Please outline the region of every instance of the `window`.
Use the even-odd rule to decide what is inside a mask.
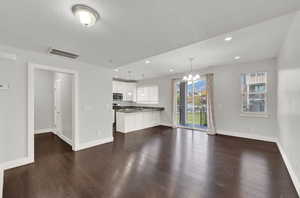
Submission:
[[[263,114],[267,113],[267,82],[267,72],[252,72],[254,73],[249,73],[241,74],[241,83],[242,105],[242,112],[245,113],[250,113]]]
[[[159,91],[158,86],[145,86],[143,87],[138,87],[137,90],[137,103],[144,104],[158,104],[159,102]]]

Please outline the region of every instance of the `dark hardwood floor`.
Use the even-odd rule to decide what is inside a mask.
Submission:
[[[165,127],[157,127],[124,135],[116,132],[114,142],[74,153],[70,147],[53,134],[37,135],[35,148],[36,158],[35,164],[25,166],[5,171],[4,192],[4,198],[133,198],[298,198],[297,194],[276,145],[272,143],[222,136],[208,136],[200,132],[178,129],[178,130]]]

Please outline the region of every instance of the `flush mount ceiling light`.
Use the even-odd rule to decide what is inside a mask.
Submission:
[[[75,16],[79,19],[80,23],[85,27],[90,27],[94,25],[100,17],[100,16],[96,10],[88,6],[81,4],[77,4],[73,6],[72,7],[72,11],[74,15]]]
[[[119,69],[114,69],[115,72],[119,72]]]
[[[234,59],[236,60],[238,60],[242,57],[238,56],[235,56]]]
[[[174,69],[172,68],[168,70],[170,71],[168,72],[174,72]]]
[[[152,62],[150,60],[146,60],[145,63],[148,64]]]
[[[224,40],[228,42],[232,40],[232,37],[229,36],[224,39]]]

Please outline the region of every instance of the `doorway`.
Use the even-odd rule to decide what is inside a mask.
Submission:
[[[72,146],[72,122],[73,124],[72,115],[72,80],[73,76],[69,74],[56,72],[54,74],[54,106],[53,110],[54,120],[55,131],[56,135],[66,142]]]
[[[197,80],[185,81],[179,80],[175,81],[174,87],[175,101],[174,99],[175,105],[175,110],[174,114],[176,127],[186,128],[190,129],[199,130],[207,130],[207,82],[205,77],[201,76],[201,78]]]
[[[78,72],[76,71],[58,68],[56,67],[40,65],[29,63],[28,66],[28,152],[28,157],[31,162],[34,162],[34,137],[37,125],[37,120],[39,117],[34,115],[38,113],[36,107],[38,101],[37,100],[35,91],[38,84],[35,74],[36,71],[41,71],[51,73],[53,74],[52,88],[53,94],[53,105],[52,112],[49,110],[46,112],[52,115],[53,127],[48,128],[56,135],[61,139],[72,146],[72,150],[76,151],[78,147],[78,79]],[[51,96],[46,95],[46,98]],[[42,107],[46,107],[46,103],[45,105]]]

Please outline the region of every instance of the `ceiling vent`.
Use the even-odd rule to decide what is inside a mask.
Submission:
[[[79,55],[72,53],[57,49],[50,48],[49,50],[49,54],[51,54],[65,57],[75,59],[79,57]]]
[[[1,59],[16,60],[17,58],[16,54],[9,53],[5,52],[1,52],[0,50],[0,59]]]

